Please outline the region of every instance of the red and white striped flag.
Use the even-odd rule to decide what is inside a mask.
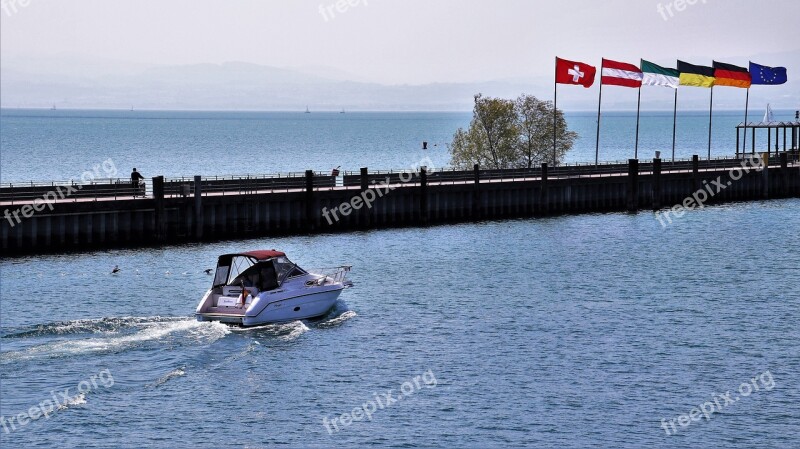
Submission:
[[[602,84],[614,85],[626,87],[637,88],[642,86],[643,73],[638,66],[632,64],[605,59],[603,59],[602,63],[601,80]]]

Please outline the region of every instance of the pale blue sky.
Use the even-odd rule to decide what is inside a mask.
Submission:
[[[635,63],[641,58],[672,67],[678,58],[697,64],[711,65],[712,59],[746,66],[750,59],[762,64],[787,66],[790,82],[783,86],[753,89],[751,98],[759,108],[769,102],[784,108],[800,108],[800,40],[796,22],[800,12],[798,0],[574,0],[568,1],[468,0],[0,0],[3,107],[41,107],[57,103],[65,107],[140,107],[293,109],[310,103],[318,108],[469,110],[473,92],[509,97],[524,92],[551,99],[555,55],[598,65],[602,57]],[[207,66],[153,72],[153,66],[180,66],[203,63],[220,64],[235,61],[285,68],[302,68],[303,73],[331,79],[390,85],[465,82],[460,87],[366,92],[370,87],[355,85],[339,89],[294,75],[253,72],[254,83],[241,85],[240,71],[229,64],[222,75]],[[597,85],[586,92],[567,86],[560,95],[564,107],[591,109]],[[743,92],[727,87],[714,96],[721,108],[740,108]],[[709,94],[701,89],[687,89],[681,95],[682,107],[702,109]],[[609,96],[606,106],[613,109],[634,109],[635,92],[619,91]],[[672,108],[671,93],[648,89],[643,99],[654,108]],[[309,84],[292,97],[284,94],[286,77]],[[236,98],[231,86],[250,93]],[[182,92],[166,99],[162,92]]]
[[[354,5],[339,13],[333,0],[29,0],[25,7],[22,0],[3,0],[6,9],[2,13],[2,56],[99,58],[142,63],[169,64],[240,61],[283,67],[326,66],[343,70],[371,81],[386,83],[413,83],[471,81],[535,75],[550,76],[554,55],[597,63],[602,56],[635,62],[641,57],[667,63],[679,57],[698,63],[710,63],[713,57],[745,65],[749,56],[800,49],[796,21],[800,14],[800,2],[792,0],[700,0],[678,12],[675,1],[629,0],[524,1],[520,0],[350,0]],[[762,63],[798,66],[798,61],[766,61]]]

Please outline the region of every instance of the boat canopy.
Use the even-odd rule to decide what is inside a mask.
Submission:
[[[223,255],[219,257],[214,280],[213,287],[228,285],[236,285],[247,277],[266,268],[273,273],[266,277],[276,276],[278,285],[288,277],[304,274],[306,271],[290,261],[283,252],[272,250],[255,251]]]
[[[245,256],[252,257],[259,261],[269,259],[275,257],[280,257],[285,256],[285,253],[274,249],[270,250],[259,250],[242,253],[237,254],[233,254],[230,256],[240,255]]]

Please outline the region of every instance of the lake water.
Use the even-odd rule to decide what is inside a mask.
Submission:
[[[4,417],[21,413],[69,387],[70,402],[54,414],[0,435],[4,447],[261,447],[273,444],[326,447],[387,446],[677,447],[796,447],[800,442],[800,354],[798,350],[800,299],[798,231],[800,199],[718,206],[691,213],[664,230],[651,213],[586,215],[332,235],[248,240],[141,250],[119,250],[0,261],[2,305],[2,401],[0,409]],[[211,279],[203,273],[221,253],[261,247],[283,249],[303,267],[352,263],[355,287],[344,292],[336,310],[322,322],[297,322],[245,330],[192,321],[193,310]],[[668,436],[660,425],[741,386],[768,371],[760,390]],[[377,410],[370,421],[363,420],[329,433],[322,419],[338,417],[393,389],[396,397],[405,382],[429,372],[426,383],[395,404]],[[94,375],[97,385],[78,398],[78,387]],[[108,273],[116,263],[123,269],[117,276]]]
[[[472,113],[356,113],[230,112],[88,111],[0,110],[0,183],[79,178],[83,172],[111,158],[122,177],[127,177],[134,166],[147,177],[301,172],[309,169],[325,171],[340,165],[343,170],[357,171],[364,166],[374,169],[406,169],[428,157],[435,167],[448,166],[450,159],[447,146],[457,128],[469,126]],[[602,116],[599,160],[604,161],[622,161],[634,156],[636,112],[607,112]],[[642,113],[639,146],[641,159],[652,158],[659,149],[664,159],[672,156],[672,111]],[[677,124],[676,158],[689,158],[694,154],[707,157],[708,114],[702,111],[684,111],[679,114]],[[596,113],[567,113],[569,127],[580,134],[575,146],[565,159],[569,162],[595,162]],[[712,156],[734,155],[736,143],[735,126],[743,120],[743,113],[736,111],[715,111],[713,127]],[[776,120],[793,119],[793,111],[776,111]],[[766,133],[758,133],[757,148],[766,149]],[[422,141],[429,141],[429,150],[422,151]],[[751,110],[751,121],[761,119]]]
[[[718,205],[690,212],[664,230],[651,212],[594,214],[336,234],[224,241],[216,243],[0,259],[0,447],[140,448],[293,447],[673,447],[800,447],[800,277],[800,199]],[[442,142],[470,117],[457,114],[350,114],[340,115],[240,114],[221,119],[188,112],[185,121],[170,113],[143,113],[137,118],[92,117],[109,113],[57,112],[59,117],[5,111],[2,120],[3,180],[68,178],[111,156],[121,168],[135,164],[147,174],[235,173],[328,168],[333,165],[402,168],[427,155],[446,161]],[[219,254],[257,248],[280,248],[304,268],[350,264],[355,287],[344,292],[333,312],[322,320],[240,329],[193,321],[193,311],[212,279],[202,271],[213,266]],[[417,148],[423,137],[440,144],[426,154]],[[692,411],[720,404],[707,418]],[[593,156],[593,144],[577,148]],[[29,421],[42,408],[49,413]]]

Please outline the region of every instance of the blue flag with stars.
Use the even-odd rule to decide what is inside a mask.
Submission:
[[[777,85],[787,83],[787,71],[785,67],[772,67],[764,66],[750,62],[749,67],[749,72],[750,72],[753,85]]]

